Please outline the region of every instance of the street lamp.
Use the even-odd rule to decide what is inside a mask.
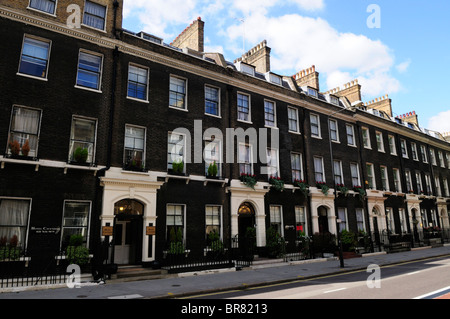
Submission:
[[[337,206],[337,194],[335,173],[334,164],[333,152],[331,134],[330,118],[334,115],[341,112],[345,110],[349,110],[354,111],[356,107],[352,106],[348,108],[344,108],[340,110],[327,115],[327,119],[329,138],[329,143],[331,162],[332,175],[334,188],[334,206],[336,221],[336,230],[339,249],[339,255],[340,267],[344,269],[343,249],[342,244],[339,227],[339,222]]]

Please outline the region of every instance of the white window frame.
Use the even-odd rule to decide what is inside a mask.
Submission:
[[[331,119],[329,121],[330,133],[329,131],[331,141],[336,143],[340,143],[339,133],[338,124],[337,120]],[[335,139],[333,139],[332,132],[335,132]],[[334,123],[334,128],[333,130],[332,123]]]
[[[418,192],[419,194],[423,192],[424,191],[422,183],[421,175],[420,171],[416,171],[415,173],[416,179],[416,183],[418,190]]]
[[[350,172],[352,180],[353,187],[358,186],[362,186],[361,183],[359,167],[359,164],[356,162],[352,162],[348,165],[350,165]],[[352,166],[356,168],[356,176],[353,175]],[[357,184],[354,183],[354,179],[357,179]]]
[[[210,157],[207,156],[207,150],[209,149],[210,145],[213,146],[212,144],[213,144],[217,145],[219,154],[215,157],[219,160],[215,161],[217,166],[218,171],[217,172],[217,176],[220,177],[222,176],[222,165],[223,161],[222,154],[223,150],[222,149],[222,140],[216,137],[215,136],[214,140],[206,140],[205,138],[204,156],[205,166],[205,173],[207,177],[208,175],[208,169],[210,164],[214,163],[214,159]]]
[[[439,176],[435,176],[435,182],[436,196],[441,197],[442,197],[442,193],[440,185],[440,181]]]
[[[299,172],[299,180],[303,180],[304,179],[303,166],[303,161],[302,154],[297,152],[291,152],[291,171],[292,181],[294,181],[296,176],[295,177],[294,171],[295,173]],[[300,168],[298,169],[295,167],[294,169],[294,164],[295,156],[298,156],[299,160],[299,164]]]
[[[269,100],[264,99],[264,126],[270,128],[277,128],[277,119],[276,106],[276,102]],[[273,125],[268,124],[267,121],[268,121],[266,117],[268,115],[272,115],[271,113],[266,112],[266,104],[272,105],[273,108]]]
[[[381,164],[380,169],[381,179],[383,190],[388,191],[390,190],[389,184],[388,171],[387,167],[382,165]]]
[[[72,135],[73,130],[74,120],[76,120],[94,122],[95,127],[94,132],[94,139],[92,147],[92,154],[88,154],[90,155],[90,159],[89,160],[89,155],[86,163],[91,163],[91,164],[95,163],[96,153],[97,132],[98,121],[97,119],[78,116],[72,116],[71,129],[70,139],[69,148],[69,155],[68,157],[70,161],[72,161],[73,153],[70,152],[71,148],[72,150],[71,144],[74,139]],[[73,149],[73,152],[75,152],[75,149]]]
[[[439,163],[442,168],[445,168],[445,164],[442,151],[438,151],[438,155]]]
[[[89,0],[85,0],[84,9],[83,8],[82,26],[92,29],[97,31],[106,32],[107,23],[108,19],[108,5],[104,5],[99,3],[95,1]],[[103,29],[98,28],[84,23],[84,18],[86,14],[87,1],[97,5],[101,6],[105,8],[105,17],[103,18],[104,20],[104,25]]]
[[[171,135],[175,135],[182,136],[183,138],[183,153],[184,154],[180,155],[183,162],[184,163],[183,168],[183,173],[187,172],[186,171],[186,152],[189,151],[186,147],[187,143],[186,138],[187,140],[187,135],[185,134],[170,131],[169,133],[168,131],[168,139],[167,162],[167,168],[168,170],[172,170],[173,168],[172,164],[173,164],[173,160],[172,162],[169,160],[170,155],[169,148],[171,144],[170,143],[169,144]],[[179,144],[177,143],[176,143],[174,144]]]
[[[147,128],[145,127],[134,125],[129,124],[125,124],[124,136],[124,140],[123,159],[123,164],[125,165],[127,162],[126,155],[126,151],[127,149],[125,145],[126,135],[126,131],[127,127],[134,128],[141,130],[143,130],[143,140],[142,159],[142,163],[143,167],[145,167],[146,159],[146,146]],[[140,150],[138,149],[132,149],[135,150]]]
[[[297,205],[294,208],[294,213],[295,217],[296,227],[301,224],[302,224],[301,218],[300,218],[303,213],[304,222],[303,228],[303,234],[304,232],[305,236],[308,236],[308,226],[307,228],[308,222],[307,218],[306,208],[305,206]],[[300,231],[296,229],[296,233]]]
[[[206,223],[207,217],[206,219],[207,213],[207,208],[209,207],[213,208],[217,208],[219,209],[218,213],[219,231],[219,236],[220,240],[223,240],[223,209],[222,205],[205,204],[205,234],[207,238],[208,236],[208,234],[206,232],[206,228],[209,226],[218,226],[213,224],[211,225],[210,225]]]
[[[366,169],[368,180],[369,183],[368,184],[369,189],[377,190],[376,189],[376,181],[375,177],[374,164],[370,163],[366,163]],[[371,184],[369,180],[371,179],[372,181],[372,185],[369,185]]]
[[[396,144],[395,137],[392,135],[388,135],[388,140],[389,144],[390,154],[396,156],[397,154]]]
[[[78,57],[78,61],[76,78],[75,87],[78,88],[95,92],[100,93],[102,92],[102,86],[103,68],[104,58],[103,54],[98,53],[82,49],[80,49]],[[84,54],[99,57],[101,58],[99,74],[98,81],[97,89],[91,88],[87,86],[80,85],[78,82],[78,77],[80,70],[80,60],[81,54]]]
[[[30,150],[29,156],[32,157],[36,158],[38,157],[38,153],[40,141],[40,134],[42,123],[42,118],[43,110],[19,105],[13,105],[10,118],[10,121],[8,133],[8,137],[5,154],[11,155],[11,152],[9,147],[9,143],[13,141],[12,140],[11,134],[16,133],[30,136],[31,135],[35,135],[29,132],[13,131],[12,132],[12,127],[14,114],[14,110],[17,109],[24,109],[39,112],[38,126],[36,135],[36,148],[35,150],[31,149]],[[22,147],[23,145],[24,144],[20,145]]]
[[[425,180],[426,184],[427,192],[428,195],[432,195],[434,194],[433,191],[431,179],[431,177],[429,173],[425,173]]]
[[[343,207],[339,207],[337,208],[338,212],[338,219],[340,220],[339,224],[338,222],[339,232],[341,232],[344,230],[348,230],[349,228],[348,221],[348,217],[347,208]]]
[[[127,84],[127,99],[145,103],[149,103],[149,87],[150,69],[147,67],[143,66],[133,63],[129,63],[128,67]],[[145,99],[137,98],[139,97],[134,97],[129,95],[129,94],[130,72],[131,68],[142,69],[140,70],[145,70],[147,74],[146,77],[146,97]]]
[[[279,177],[280,177],[279,157],[279,150],[274,148],[268,148],[266,149],[267,159],[267,168],[268,178],[270,178],[270,176]],[[275,155],[275,163],[273,163],[273,155]],[[275,174],[272,173],[275,171]]]
[[[310,121],[311,137],[316,138],[322,139],[321,138],[321,133],[320,116],[317,114],[310,114]],[[316,123],[313,123],[313,118],[316,118],[317,120],[317,128],[318,132],[317,135],[313,133],[313,127],[316,127]]]
[[[435,166],[437,166],[437,163],[434,149],[430,148],[429,150],[430,152],[430,156],[431,164]]]
[[[171,74],[170,73],[169,81],[169,108],[178,110],[183,111],[188,111],[188,79],[177,75]],[[171,104],[171,98],[170,96],[172,92],[178,96],[178,94],[182,94],[184,97],[184,107],[179,107]],[[171,91],[170,87],[172,84],[172,79],[183,81],[184,81],[184,91],[185,92],[181,93],[177,91]]]
[[[334,180],[336,184],[344,184],[344,179],[342,165],[342,161],[338,160],[333,160],[334,170]],[[339,183],[338,180],[338,179],[340,179]],[[338,168],[338,170],[335,169]]]
[[[238,148],[238,157],[239,171],[240,173],[244,173],[245,172],[241,172],[241,165],[246,165],[243,167],[246,167],[248,165],[250,165],[250,172],[245,174],[254,174],[253,151],[253,147],[251,144],[243,143],[239,143]],[[241,149],[242,147],[246,149],[247,150],[248,148],[249,156],[248,154],[249,160],[249,162],[245,161],[246,162],[241,162]]]
[[[422,156],[422,159],[423,163],[428,163],[428,157],[427,153],[426,148],[424,145],[420,145],[421,152]]]
[[[417,148],[417,146],[415,142],[411,142],[412,156],[413,160],[418,161],[419,161],[418,153]]]
[[[326,182],[325,170],[324,166],[324,162],[323,157],[319,156],[314,156],[313,158],[314,170],[314,174],[315,182]],[[317,174],[321,174],[322,176],[321,178],[322,180],[317,179]],[[320,161],[318,162],[317,163],[320,163],[320,167],[316,167],[316,161],[316,160]],[[316,169],[320,168],[321,170],[321,172]]]
[[[370,133],[369,128],[366,127],[362,127],[362,134],[363,144],[364,148],[369,149],[371,149]],[[365,135],[366,132],[366,137]]]
[[[27,247],[30,223],[32,204],[32,198],[30,198],[8,197],[0,196],[0,200],[22,201],[27,201],[28,203],[28,208],[26,225],[22,226],[24,227],[24,236],[23,241],[19,241],[19,245],[22,247]],[[6,227],[10,227],[12,226],[8,226]],[[11,238],[7,238],[8,240]]]
[[[54,2],[54,10],[53,12],[49,12],[38,8],[32,7],[31,4],[32,0],[29,0],[29,3],[27,9],[33,10],[41,13],[50,15],[51,16],[56,17],[56,13],[58,2],[57,0],[48,0],[46,1]]]
[[[251,114],[251,95],[246,93],[241,92],[237,92],[237,99],[236,97],[237,105],[237,121],[243,122],[246,123],[252,123]],[[244,96],[247,98],[248,106],[248,113],[240,112],[239,109],[240,108],[239,104],[240,96]],[[241,114],[247,115],[247,119],[240,119],[239,116]]]
[[[400,177],[400,172],[398,168],[393,168],[393,177],[394,181],[395,191],[399,193],[402,193],[402,185]]]
[[[383,136],[382,132],[376,131],[377,150],[380,152],[385,152],[383,137]]]
[[[206,83],[204,87],[205,97],[205,115],[211,116],[214,117],[221,118],[221,89],[218,87],[207,84]],[[208,113],[206,110],[206,105],[207,101],[211,101],[211,103],[217,103],[217,114]],[[217,92],[217,101],[207,99],[207,89],[216,90]]]
[[[299,120],[298,109],[293,107],[288,106],[287,108],[288,112],[288,128],[289,132],[294,133],[300,133],[299,122]],[[295,121],[295,126],[296,126],[295,130],[292,130],[291,127],[291,121]],[[295,115],[295,119],[292,119],[290,116],[290,111],[293,111]]]
[[[282,237],[284,237],[284,226],[283,217],[283,206],[281,205],[269,205],[270,222],[270,226],[271,228],[273,224],[279,225],[280,228],[276,230],[279,230],[279,235]],[[278,218],[273,218],[278,216],[273,215],[276,213],[277,215],[279,212],[279,221],[277,220]],[[275,208],[279,209],[279,211],[273,211],[274,207]]]
[[[359,231],[366,231],[366,226],[365,222],[364,209],[362,208],[355,208],[355,213],[358,230]],[[362,228],[358,228],[359,224],[362,224]],[[361,218],[361,220],[359,220],[359,215]]]
[[[50,61],[52,45],[52,41],[47,39],[28,34],[24,34],[22,44],[21,53],[20,55],[18,68],[17,75],[31,78],[43,81],[48,81],[48,77]],[[29,74],[20,72],[22,62],[24,46],[25,46],[25,39],[28,38],[37,41],[44,42],[48,43],[48,49],[46,61],[45,77],[42,77]]]
[[[354,126],[350,124],[346,124],[346,128],[347,144],[349,146],[356,147],[356,143],[355,134]],[[353,142],[354,143],[350,143],[349,136],[350,138],[350,135]],[[351,130],[351,134],[349,134],[349,129]]]
[[[401,139],[400,141],[401,147],[401,151],[403,159],[404,158],[409,158],[408,150],[407,148],[407,144],[405,139]]]
[[[442,182],[443,184],[444,195],[445,197],[449,197],[450,196],[449,191],[448,182],[447,178],[443,178]]]
[[[405,170],[405,177],[407,192],[413,192],[413,187],[411,171],[409,170]],[[419,191],[420,193],[420,190]]]
[[[165,231],[166,235],[166,238],[168,238],[170,234],[168,232],[168,226],[174,226],[172,225],[168,225],[167,219],[168,215],[168,210],[169,206],[177,206],[182,207],[183,210],[182,215],[182,229],[183,229],[182,233],[183,237],[183,241],[182,241],[185,246],[186,242],[186,216],[187,206],[186,204],[174,203],[167,203],[166,206],[166,210],[165,215],[166,223],[166,227]],[[172,216],[176,216],[178,215],[174,215]]]
[[[62,225],[60,241],[60,246],[61,248],[64,239],[63,234],[64,236],[64,229],[73,228],[80,228],[80,227],[74,226],[65,226],[64,227],[65,223],[66,205],[69,203],[76,203],[89,204],[89,210],[87,216],[86,225],[81,227],[85,228],[86,228],[86,238],[84,238],[83,243],[85,243],[87,248],[89,248],[90,229],[90,225],[92,210],[92,202],[88,200],[64,200],[63,209],[62,220],[61,225]]]
[[[399,208],[399,216],[401,229],[401,233],[407,233],[407,222],[405,209],[401,208]]]

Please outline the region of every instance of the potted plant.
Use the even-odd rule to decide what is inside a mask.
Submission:
[[[309,186],[305,180],[294,179],[294,186],[299,187],[301,192],[302,192],[305,197],[308,195],[309,191]]]
[[[12,156],[19,156],[20,152],[20,145],[18,141],[15,140],[11,142],[10,141],[9,146],[11,153]]]
[[[240,177],[240,181],[245,185],[250,188],[254,189],[254,187],[257,183],[256,179],[256,175],[251,174],[241,173]]]
[[[76,148],[73,154],[73,157],[76,162],[81,163],[86,163],[88,156],[88,149],[86,148],[85,148],[80,147]]]
[[[6,260],[10,261],[14,261],[18,260],[21,256],[21,250],[18,246],[18,239],[17,235],[12,236],[8,242],[7,236],[3,236],[0,240],[0,261],[4,261]]]
[[[283,239],[278,233],[274,227],[270,227],[267,229],[266,236],[266,245],[267,253],[269,258],[276,258],[282,256],[285,252],[285,243]]]
[[[28,156],[30,149],[29,140],[27,139],[23,145],[21,151],[22,149],[22,155],[24,156]]]
[[[269,182],[272,186],[273,189],[280,192],[284,190],[284,181],[282,181],[280,177],[270,176],[269,181]]]
[[[218,173],[218,168],[216,163],[215,161],[209,165],[208,170],[208,177],[216,178]]]
[[[69,264],[75,264],[81,267],[88,265],[90,257],[88,248],[82,245],[84,240],[83,236],[79,234],[75,234],[70,237],[68,245],[66,249],[66,259]]]
[[[316,187],[321,190],[321,191],[326,197],[328,194],[329,188],[326,184],[325,182],[320,181],[316,181]]]
[[[347,187],[346,188],[344,184],[338,184],[336,185],[337,191],[338,191],[345,196],[347,196],[349,189]]]
[[[184,166],[184,162],[181,160],[179,160],[172,163],[172,173],[181,175],[182,173],[183,175]]]
[[[358,185],[353,187],[353,191],[354,191],[359,194],[358,195],[360,200],[363,201],[366,194],[365,195],[365,190],[360,186]]]
[[[208,234],[208,239],[209,247],[208,256],[214,259],[221,258],[224,254],[224,247],[223,243],[220,239],[220,237],[218,233],[214,230]]]

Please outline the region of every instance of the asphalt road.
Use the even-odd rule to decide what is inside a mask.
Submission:
[[[450,291],[450,258],[446,257],[442,258],[431,258],[426,260],[405,262],[401,264],[374,268],[369,272],[365,270],[359,270],[348,273],[326,275],[311,279],[300,280],[290,283],[277,284],[243,290],[238,290],[190,297],[187,299],[251,299],[255,300],[280,299],[395,299],[447,298]]]

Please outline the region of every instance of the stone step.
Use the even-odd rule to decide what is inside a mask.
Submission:
[[[160,279],[166,277],[168,272],[162,269],[155,269],[140,267],[119,267],[116,274],[111,275],[111,280],[120,281],[144,280]]]

